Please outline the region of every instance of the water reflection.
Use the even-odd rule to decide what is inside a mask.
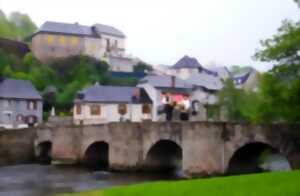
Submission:
[[[162,180],[172,180],[180,178],[170,174],[161,175],[163,174],[133,174],[101,172],[91,172],[83,168],[77,167],[63,167],[47,166],[31,164],[32,165],[23,165],[4,167],[0,168],[0,195],[7,196],[45,196],[52,195],[56,193],[77,192],[87,190],[96,189],[114,186]]]

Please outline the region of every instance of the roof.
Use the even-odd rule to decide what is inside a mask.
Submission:
[[[116,28],[108,25],[98,24],[96,24],[92,26],[96,27],[97,31],[104,34],[112,35],[120,37],[125,38],[125,34],[123,32]]]
[[[172,77],[174,77],[175,76],[161,75],[148,75],[139,81],[139,84],[142,84],[147,83],[155,87],[156,88],[174,88],[191,89],[192,87],[193,86],[189,84],[183,80],[180,79],[175,77],[175,86],[172,86]]]
[[[42,99],[41,95],[39,93],[33,86],[31,82],[26,80],[6,79],[0,79],[0,98],[4,98],[23,99]]]
[[[256,70],[252,68],[249,68],[247,69],[241,73],[234,75],[234,78],[233,78],[236,85],[242,85],[246,82],[247,82],[248,79],[253,72],[256,72]]]
[[[84,101],[82,102],[91,102],[112,103],[151,103],[151,100],[147,94],[143,89],[135,87],[109,86],[96,85],[89,87],[78,92],[77,97],[74,102]]]
[[[106,25],[100,24],[96,24],[92,26],[87,26],[76,23],[68,23],[54,22],[48,21],[43,24],[33,36],[38,33],[44,32],[51,33],[69,34],[72,35],[86,36],[97,37],[101,36],[101,34],[104,34],[125,38],[125,34],[119,30],[114,27]]]
[[[194,74],[188,79],[186,81],[191,84],[195,86],[198,86],[203,87],[209,90],[220,90],[223,88],[223,84],[219,77],[216,77],[212,75],[207,74],[203,72],[202,73]]]
[[[94,36],[91,27],[86,26],[78,24],[79,23],[67,23],[55,22],[51,22],[47,21],[39,28],[38,32],[48,32],[57,33],[70,34],[86,36]]]
[[[172,69],[180,69],[184,68],[193,69],[201,68],[202,67],[196,58],[194,58],[190,57],[186,55],[182,58],[176,63],[172,66]]]
[[[231,72],[229,71],[227,67],[224,66],[220,67],[213,67],[209,69],[217,73],[219,77],[224,78],[231,78],[232,76]]]

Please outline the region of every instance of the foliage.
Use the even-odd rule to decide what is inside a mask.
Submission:
[[[143,62],[139,62],[138,64],[134,66],[134,72],[148,72],[153,71],[153,67],[150,65]]]
[[[77,92],[83,88],[91,85],[97,82],[104,85],[111,85],[134,86],[138,83],[136,78],[117,78],[110,76],[109,67],[106,62],[99,61],[93,58],[85,56],[74,56],[62,59],[58,59],[48,64],[41,64],[30,52],[21,59],[13,55],[7,55],[0,49],[0,75],[11,78],[30,80],[38,90],[42,93],[44,100],[44,111],[49,112],[54,105],[58,111],[63,111],[69,113],[73,104],[73,100]]]
[[[36,31],[37,27],[36,26],[33,22],[28,15],[17,12],[14,12],[8,17],[7,18],[3,11],[0,10],[0,37],[10,38],[17,39],[23,39],[27,37]]]
[[[201,195],[212,196],[239,196],[243,195],[254,196],[263,196],[267,195],[278,196],[286,195],[291,196],[296,196],[300,195],[299,183],[300,173],[298,170],[293,172],[285,172],[271,173],[248,175],[226,177],[222,177],[207,179],[191,180],[168,182],[164,182],[148,183],[136,185],[126,186],[94,191],[71,194],[62,194],[56,196],[94,196],[98,195],[105,196],[141,196],[139,195],[148,196],[160,195],[179,196],[197,196]]]

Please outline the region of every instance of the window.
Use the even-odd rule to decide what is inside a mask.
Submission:
[[[54,37],[52,35],[48,35],[47,40],[48,44],[51,45],[52,45],[54,41]]]
[[[66,38],[63,36],[62,35],[59,39],[59,43],[62,45],[65,45],[66,41]]]
[[[19,122],[23,122],[24,120],[24,118],[22,114],[18,114],[16,118],[16,121]]]
[[[110,52],[110,39],[107,38],[106,41],[106,51],[109,52]]]
[[[4,107],[6,108],[10,108],[11,106],[11,100],[4,100]]]
[[[117,48],[118,48],[118,40],[115,40],[114,47]]]
[[[100,115],[101,113],[101,109],[99,105],[91,105],[90,107],[90,111],[91,115]]]
[[[145,114],[150,114],[151,112],[151,108],[150,104],[144,104],[142,107],[142,113]]]
[[[82,110],[81,106],[82,105],[78,104],[76,106],[76,114],[79,115],[81,114]]]
[[[127,105],[125,104],[119,104],[118,109],[119,114],[124,115],[127,113]]]
[[[27,104],[27,109],[30,110],[37,110],[37,101],[28,101]]]
[[[4,115],[4,122],[7,123],[11,123],[12,118],[12,114],[7,112],[3,113]]]
[[[71,43],[74,47],[75,46],[78,44],[78,38],[74,36],[71,38]]]

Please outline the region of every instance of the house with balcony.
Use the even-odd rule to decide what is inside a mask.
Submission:
[[[103,124],[111,122],[140,122],[152,120],[152,102],[147,93],[142,88],[134,87],[108,86],[103,86],[98,84],[95,85],[84,89],[78,92],[76,97],[74,101],[73,116],[73,122],[78,125],[81,124]]]
[[[24,128],[30,126],[35,126],[42,123],[42,117],[43,111],[42,98],[37,90],[35,89],[30,81],[10,79],[1,77],[0,80],[0,127],[7,129],[11,129]]]

